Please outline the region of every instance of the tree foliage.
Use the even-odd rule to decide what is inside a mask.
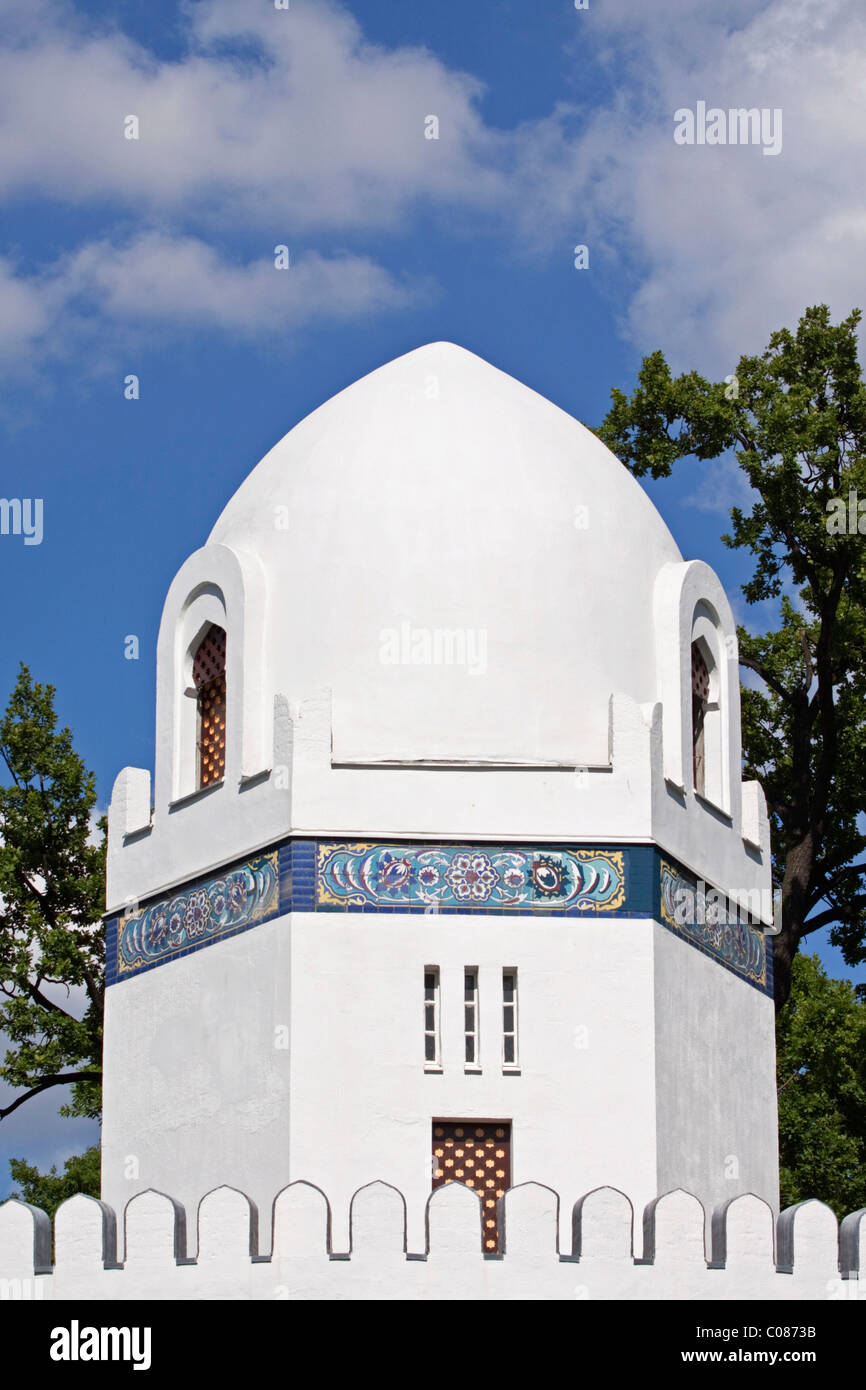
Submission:
[[[793,987],[790,1001],[777,1020],[777,1075],[778,1079],[781,1206],[818,1196],[841,1216],[866,1206],[866,1003],[860,1002],[850,982],[828,978],[817,956],[800,954],[793,963]]]
[[[10,1159],[10,1173],[18,1188],[12,1195],[43,1210],[53,1219],[58,1206],[69,1198],[80,1193],[95,1197],[100,1196],[100,1146],[96,1145],[89,1148],[82,1154],[65,1159],[63,1174],[58,1174],[54,1164],[48,1173],[43,1174],[34,1166],[20,1159]]]
[[[858,310],[835,326],[825,305],[807,309],[794,334],[785,329],[774,333],[762,355],[741,357],[733,378],[715,384],[693,371],[674,378],[661,351],[645,357],[631,398],[614,388],[611,408],[597,433],[637,476],[665,477],[684,456],[711,462],[732,451],[755,494],[751,511],[732,508],[732,531],[724,543],[752,554],[753,569],[742,590],[749,604],[775,600],[779,620],[758,636],[739,627],[739,662],[760,677],[760,689],[743,689],[744,777],[759,779],[766,793],[772,829],[774,883],[781,891],[782,927],[774,942],[777,1009],[789,998],[793,959],[804,937],[826,925],[850,966],[866,959],[866,897],[862,859],[866,838],[857,824],[866,807],[866,545],[854,519],[854,531],[833,526],[851,493],[866,500],[866,393],[857,356]]]
[[[53,687],[36,684],[23,664],[0,727],[0,752],[10,780],[0,788],[0,1027],[10,1039],[0,1077],[21,1093],[0,1111],[0,1121],[34,1096],[56,1085],[72,1084],[72,1099],[61,1114],[96,1117],[100,1115],[104,973],[104,932],[100,921],[104,903],[104,819],[99,822],[103,843],[92,845],[92,814],[96,801],[95,780],[74,750],[69,728],[57,731]],[[83,999],[83,1012],[71,995],[75,988]]]

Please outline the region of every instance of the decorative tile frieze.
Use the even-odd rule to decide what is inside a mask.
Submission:
[[[653,919],[760,991],[772,994],[772,952],[760,927],[718,911],[719,894],[709,885],[700,885],[682,868],[651,845],[603,847],[375,842],[357,842],[291,838],[219,873],[176,889],[130,914],[109,918],[106,927],[106,981],[110,986],[279,916],[295,913],[520,915],[530,917],[561,917],[573,923],[591,919]]]
[[[116,974],[120,978],[253,926],[279,911],[278,878],[278,854],[275,850],[236,866],[226,873],[198,883],[131,915],[121,917],[116,928]]]
[[[769,960],[766,934],[760,927],[753,925],[733,901],[712,887],[690,878],[663,857],[660,861],[660,907],[663,923],[677,934],[750,982],[768,992],[770,985]]]
[[[316,905],[323,908],[390,908],[394,909],[522,911],[590,913],[612,911],[624,905],[626,881],[622,852],[591,849],[564,850],[541,848],[434,845],[413,846],[364,843],[319,843],[316,870]]]

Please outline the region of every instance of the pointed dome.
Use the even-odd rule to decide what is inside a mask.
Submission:
[[[209,540],[259,555],[267,577],[270,656],[276,690],[296,701],[329,687],[333,701],[333,755],[335,762],[407,760],[603,763],[608,759],[608,701],[614,690],[644,702],[657,698],[652,611],[653,583],[662,564],[682,559],[673,538],[641,487],[596,436],[553,404],[470,352],[449,343],[434,343],[401,356],[348,387],[295,426],[260,462],[224,509]]]

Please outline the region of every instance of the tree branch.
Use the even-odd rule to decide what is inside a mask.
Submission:
[[[837,883],[839,879],[853,875],[866,873],[866,863],[850,864],[833,871],[834,873],[834,879]]]
[[[739,655],[739,663],[756,672],[767,685],[782,699],[790,704],[794,704],[794,698],[768,670],[762,663],[750,657]]]
[[[823,596],[823,591],[819,581],[819,575],[809,556],[803,549],[795,537],[790,525],[785,521],[778,527],[789,549],[799,560],[802,565],[814,596]]]
[[[844,573],[835,573],[829,594],[821,608],[820,630],[816,650],[816,663],[818,670],[818,688],[821,728],[820,752],[813,782],[813,804],[826,807],[829,793],[836,772],[838,749],[836,710],[833,694],[831,652],[839,603],[844,587]],[[823,837],[823,826],[819,824],[816,828],[819,836]]]
[[[101,987],[86,963],[82,962],[81,967],[85,982],[89,998],[93,1004],[98,1004],[103,999],[104,991]]]
[[[805,687],[807,692],[811,687],[814,675],[811,653],[809,648],[808,637],[804,626],[800,631],[801,643],[803,651],[805,674]]]
[[[814,902],[815,906],[820,901],[831,891],[839,886],[840,880],[856,875],[866,874],[866,863],[861,864],[850,864],[838,868],[831,865],[827,869],[822,869],[820,879],[816,880],[813,886]]]
[[[38,986],[29,981],[26,982],[27,990],[33,1000],[48,1011],[59,1013],[68,1018],[74,1019],[74,1016],[46,996],[39,990]]]
[[[743,451],[755,455],[757,454],[757,449],[755,443],[746,435],[742,431],[738,430],[734,432],[734,437],[741,446]]]
[[[845,907],[844,912],[836,907],[829,908],[814,918],[810,918],[804,923],[801,935],[805,936],[824,926],[830,925],[843,919],[843,915],[847,916],[851,908],[866,908],[866,895],[861,894],[854,897]]]
[[[777,1090],[777,1095],[781,1094],[792,1081],[802,1074],[802,1073],[798,1070],[791,1074],[788,1078]]]
[[[61,1085],[83,1081],[102,1081],[102,1072],[76,1072],[67,1074],[51,1076],[43,1079],[40,1083],[19,1097],[8,1107],[0,1108],[0,1121],[12,1113],[29,1099],[56,1085]]]

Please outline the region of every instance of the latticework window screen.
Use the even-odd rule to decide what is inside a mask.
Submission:
[[[197,693],[198,755],[198,785],[202,789],[223,779],[225,769],[226,727],[226,632],[220,627],[212,625],[201,641],[193,661],[193,683]]]
[[[693,777],[694,789],[701,795],[705,795],[706,779],[704,737],[704,727],[709,695],[710,678],[708,669],[698,643],[693,643],[691,648]]]
[[[482,1123],[474,1121],[443,1121],[433,1122],[433,1189],[452,1182],[460,1182],[478,1193],[482,1201],[482,1249],[489,1254],[498,1253],[500,1246],[499,1230],[496,1215],[497,1200],[503,1197],[511,1182],[510,1154],[511,1142],[511,1124],[505,1121]]]

